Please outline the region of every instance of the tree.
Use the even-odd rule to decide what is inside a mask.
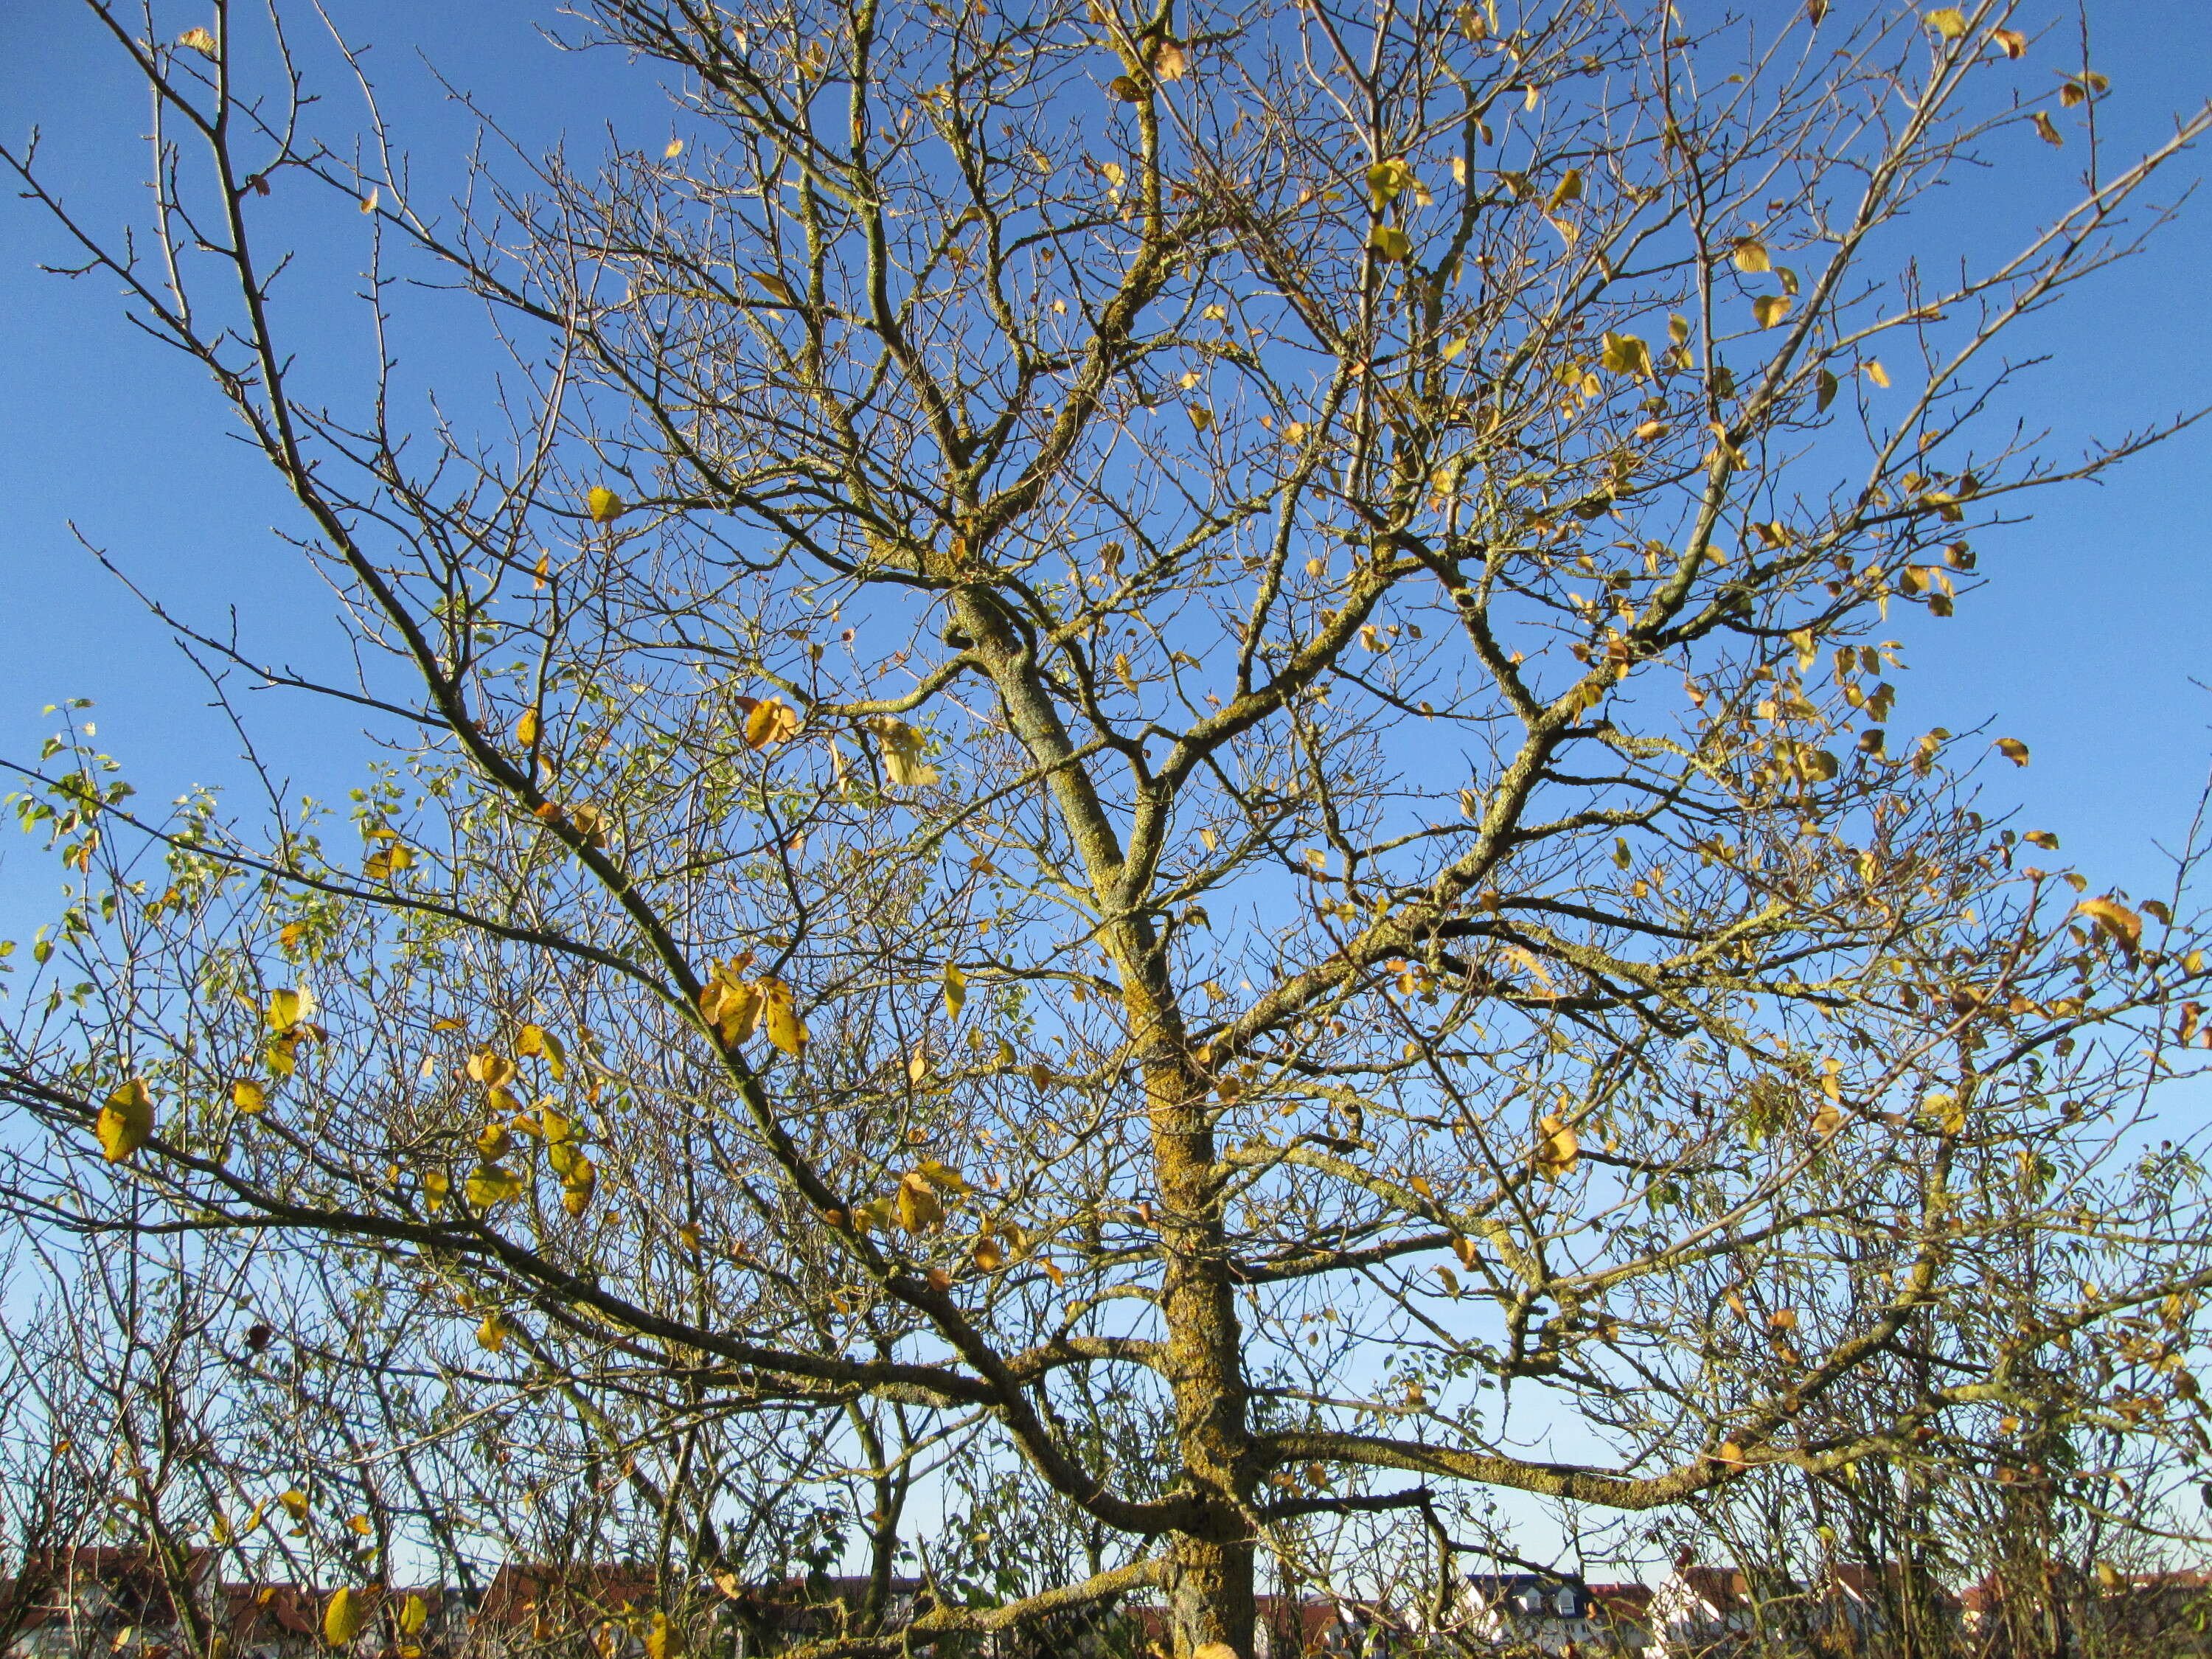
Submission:
[[[2071,891],[1973,805],[1977,739],[1890,740],[1890,608],[1948,616],[2027,490],[2099,474],[2170,426],[2061,462],[1982,420],[2013,392],[1996,343],[2135,242],[2127,213],[2208,122],[2089,183],[2019,251],[1940,282],[1911,255],[1931,190],[1971,159],[2027,175],[2052,141],[2093,142],[2103,77],[2069,59],[2047,97],[2018,77],[2065,51],[2002,1],[1921,15],[1816,3],[1780,32],[1581,3],[1200,9],[598,0],[579,27],[668,84],[675,139],[484,162],[459,204],[417,201],[359,58],[367,144],[325,132],[283,17],[155,29],[89,0],[156,96],[155,209],[137,240],[83,222],[18,149],[23,185],[154,335],[201,362],[302,515],[292,539],[340,595],[346,669],[153,601],[225,696],[241,679],[327,697],[392,748],[343,810],[210,793],[146,813],[83,727],[61,732],[19,799],[73,883],[8,1039],[6,1098],[52,1133],[9,1140],[10,1200],[40,1229],[265,1238],[408,1311],[427,1390],[508,1389],[537,1415],[669,1449],[664,1557],[728,1571],[731,1468],[681,1456],[695,1426],[787,1461],[848,1547],[934,1571],[906,1507],[926,1470],[1023,1468],[1089,1547],[1093,1571],[995,1607],[925,1603],[916,1634],[978,1633],[1158,1587],[1181,1655],[1250,1652],[1255,1554],[1318,1517],[1422,1511],[1462,1486],[1650,1512],[1773,1463],[1832,1469],[1996,1397],[2071,1313],[1988,1336],[1884,1420],[1831,1423],[1820,1408],[1936,1303],[1970,1292],[1991,1237],[2066,1225],[2081,1188],[2021,1209],[2022,1172],[2081,1159],[2194,1030],[2168,1006],[2206,977],[2179,903]],[[369,246],[379,376],[356,401],[313,397],[273,301],[289,278],[270,216],[335,199]],[[488,307],[499,370],[447,357],[418,421],[406,330],[443,293]],[[2100,1316],[2207,1283],[2194,1212],[2146,1238]],[[1554,1457],[1516,1441],[1507,1401],[1582,1425],[1593,1449]],[[1150,1462],[1086,1416],[1109,1397],[1159,1415]],[[878,1592],[824,1652],[902,1652]]]

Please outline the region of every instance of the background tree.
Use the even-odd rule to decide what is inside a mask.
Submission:
[[[70,872],[64,912],[35,948],[0,1073],[17,1111],[4,1188],[32,1225],[128,1240],[176,1227],[307,1263],[334,1316],[375,1302],[418,1359],[417,1443],[569,1413],[569,1437],[532,1441],[538,1503],[591,1542],[636,1446],[662,1449],[659,1559],[750,1568],[757,1462],[883,1585],[916,1536],[914,1482],[1020,1465],[1085,1540],[1085,1577],[997,1607],[928,1606],[921,1632],[976,1634],[1159,1586],[1180,1655],[1250,1652],[1255,1557],[1313,1518],[1415,1511],[1459,1485],[1649,1512],[1778,1462],[1818,1475],[2017,1394],[2049,1340],[2208,1283],[2195,1211],[2161,1215],[2083,1312],[2028,1309],[1871,1418],[1830,1408],[1933,1307],[1973,1291],[1993,1242],[2076,1224],[2034,1171],[2121,1155],[2107,1124],[2182,1057],[2204,969],[2186,913],[2029,868],[1970,793],[1983,740],[1890,740],[1893,606],[1948,614],[2028,489],[2097,475],[2160,429],[2062,462],[1990,421],[2014,386],[1996,343],[2156,222],[2137,198],[2207,124],[2112,167],[2005,258],[1919,260],[1929,191],[1971,161],[2022,175],[2039,137],[2094,145],[2103,79],[2016,7],[1811,6],[1784,28],[1587,3],[1206,9],[601,0],[575,25],[669,87],[676,138],[486,162],[461,204],[418,202],[364,73],[366,144],[322,129],[285,16],[147,17],[90,4],[155,94],[155,210],[130,239],[80,219],[16,149],[23,185],[155,336],[202,362],[301,514],[291,539],[334,586],[349,669],[154,603],[213,677],[326,696],[391,748],[343,811],[262,787],[143,812],[83,728],[58,732],[18,800]],[[376,384],[343,397],[281,331],[278,222],[333,203],[371,244]],[[412,312],[457,292],[488,307],[500,368],[442,357],[434,405],[402,379]],[[902,1651],[877,1594],[821,1652]],[[1091,1413],[1111,1397],[1162,1425],[1148,1461]],[[500,1529],[426,1489],[415,1526]]]

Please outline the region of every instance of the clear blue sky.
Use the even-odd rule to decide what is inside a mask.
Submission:
[[[72,696],[96,698],[100,738],[151,795],[238,776],[237,744],[163,631],[79,546],[71,527],[210,629],[234,602],[265,648],[328,661],[333,606],[271,528],[299,528],[267,468],[234,440],[223,409],[197,373],[125,325],[111,282],[41,276],[35,264],[65,252],[34,207],[0,200],[0,538],[7,577],[0,614],[0,754],[27,759],[52,724],[40,706]],[[2185,828],[2212,756],[2212,650],[2211,422],[2134,464],[2106,483],[2044,496],[2033,523],[1978,541],[1988,586],[1945,623],[1913,616],[1895,732],[1983,724],[2032,745],[2030,769],[1990,768],[1989,807],[2020,807],[2023,827],[2054,830],[2095,884],[2158,890],[2156,843]],[[560,137],[592,151],[611,127],[633,145],[665,142],[671,114],[617,57],[558,55],[535,33],[554,9],[509,0],[333,0],[334,14],[372,55],[390,112],[431,179],[454,179],[475,124],[434,84],[427,63],[476,94],[532,147]],[[2160,420],[2212,399],[2212,200],[2205,201],[2045,325],[2036,344],[2056,352],[2014,411],[2069,442]],[[12,0],[0,128],[12,145],[39,125],[49,173],[93,222],[109,227],[143,207],[145,96],[76,0]],[[2212,0],[2089,0],[2097,63],[2113,85],[2104,118],[2118,148],[2154,142],[2173,114],[2212,96]],[[356,292],[367,238],[358,218],[318,222],[284,320],[327,341],[340,370],[366,363]],[[301,786],[327,794],[354,782],[363,749],[329,712],[278,693],[254,693],[256,732],[275,754],[296,757]],[[1934,239],[1971,245],[2003,222],[2027,168],[2045,185],[2078,165],[2079,150],[2016,146],[2000,171],[1960,176],[1944,197]],[[21,937],[50,913],[53,872],[9,832],[0,844],[0,936]],[[436,337],[413,337],[410,365],[478,373],[459,335],[450,357]],[[204,19],[185,5],[161,9],[167,34]],[[2177,183],[2203,175],[2199,157],[2176,170]]]

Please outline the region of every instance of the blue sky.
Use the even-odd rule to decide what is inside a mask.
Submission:
[[[33,207],[0,201],[0,499],[7,603],[0,607],[0,756],[27,759],[52,723],[40,708],[71,696],[95,698],[100,738],[151,796],[238,776],[237,743],[166,634],[77,543],[78,533],[204,626],[216,629],[234,602],[261,637],[305,659],[326,659],[337,638],[330,599],[275,533],[300,528],[265,465],[242,448],[200,374],[126,325],[110,281],[45,276],[35,265],[66,252]],[[2203,496],[2212,473],[2212,422],[2094,485],[2045,495],[2033,522],[1978,541],[1987,586],[1942,623],[1916,613],[1896,629],[1908,646],[1895,733],[1982,726],[2030,744],[2033,765],[1987,770],[1987,808],[2057,833],[2095,885],[2160,890],[2159,848],[2184,831],[2212,759],[2212,547]],[[475,122],[438,89],[430,64],[507,119],[527,148],[563,138],[588,152],[615,131],[631,146],[665,142],[671,115],[614,55],[556,53],[536,33],[551,7],[335,0],[333,13],[373,53],[388,110],[430,182],[455,178]],[[2044,324],[2033,343],[2056,355],[2029,382],[2014,412],[2055,431],[2059,451],[2212,402],[2207,270],[2212,270],[2212,201],[2204,201]],[[146,104],[125,64],[73,0],[15,0],[0,96],[0,132],[12,146],[38,125],[50,174],[94,224],[110,228],[142,207]],[[2212,0],[2091,0],[2095,62],[2113,84],[2103,116],[2117,150],[2154,142],[2172,115],[2212,95]],[[367,362],[355,293],[368,244],[362,222],[343,214],[313,223],[289,306],[344,373]],[[299,787],[329,795],[353,782],[368,749],[330,712],[282,693],[254,693],[255,731],[273,754],[297,758]],[[2018,202],[2014,167],[2048,185],[2080,164],[2080,150],[2015,146],[1995,172],[1960,177],[1934,208],[1933,239],[1972,246],[1997,234]],[[0,936],[21,937],[51,909],[53,870],[26,846],[0,842]],[[408,372],[428,360],[467,376],[483,367],[414,335]],[[202,19],[185,6],[161,13],[170,34]],[[2201,156],[2175,172],[2179,181],[2203,177]]]

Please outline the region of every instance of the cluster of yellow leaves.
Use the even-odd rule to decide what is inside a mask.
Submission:
[[[413,852],[388,825],[378,824],[367,832],[372,846],[363,863],[363,875],[371,881],[389,882],[397,875],[413,866],[416,860]]]
[[[863,1226],[873,1230],[888,1230],[892,1224],[914,1236],[939,1230],[946,1220],[946,1200],[957,1200],[975,1190],[958,1172],[938,1160],[929,1158],[903,1175],[891,1192],[857,1208],[855,1218]]]
[[[1559,1115],[1546,1115],[1538,1119],[1537,1128],[1540,1139],[1533,1160],[1539,1173],[1549,1178],[1560,1178],[1571,1170],[1580,1157],[1579,1139],[1574,1129]]]
[[[771,748],[796,736],[802,722],[799,712],[774,696],[762,700],[740,696],[734,700],[744,715],[744,740],[748,747],[757,751]]]
[[[265,1051],[265,1062],[272,1074],[280,1077],[292,1076],[296,1070],[298,1044],[306,1040],[321,1041],[327,1034],[310,1018],[316,1008],[312,994],[303,988],[281,988],[271,992],[265,1018],[272,1035]]]
[[[867,726],[883,744],[885,771],[895,786],[917,787],[933,784],[940,781],[938,768],[922,760],[922,737],[915,729],[890,715],[872,718]]]
[[[742,977],[750,963],[750,953],[718,965],[698,994],[701,1017],[719,1033],[725,1043],[734,1045],[745,1040],[757,1030],[763,1030],[775,1048],[795,1058],[802,1056],[809,1036],[805,1026],[796,1012],[793,994],[788,984],[772,975],[750,980]]]

